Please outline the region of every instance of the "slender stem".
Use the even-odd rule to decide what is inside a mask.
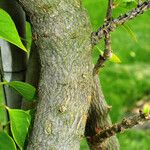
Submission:
[[[132,116],[128,118],[124,118],[120,123],[116,124],[112,125],[114,126],[109,127],[106,129],[101,131],[94,137],[92,138],[95,140],[92,140],[96,143],[100,143],[104,142],[107,139],[117,134],[117,133],[121,133],[130,128],[134,127],[134,126],[142,123],[146,121],[150,120],[150,114],[146,114],[141,111],[140,110],[139,114]]]
[[[113,0],[108,0],[108,6],[107,10],[106,19],[108,21],[111,19],[112,15],[113,4]]]
[[[112,55],[111,42],[110,32],[106,30],[104,30],[105,42],[105,47],[104,54],[99,56],[99,58],[95,66],[94,67],[93,71],[93,75],[95,75],[99,73],[100,67],[101,69],[104,65],[104,62],[109,59]],[[108,5],[107,9],[106,18],[105,24],[106,24],[111,20],[112,14],[113,4],[113,0],[108,0]]]
[[[146,11],[149,10],[150,6],[150,0],[146,0],[146,1],[140,4],[135,8],[128,12],[124,14],[119,16],[118,18],[111,20],[108,22],[103,24],[102,27],[101,27],[96,31],[92,33],[91,38],[92,44],[94,45],[98,44],[98,43],[105,35],[104,30],[106,30],[110,32],[115,30],[116,28],[117,27],[123,24],[132,19],[133,19],[138,16],[142,14]]]

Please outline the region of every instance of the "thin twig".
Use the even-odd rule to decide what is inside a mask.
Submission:
[[[150,8],[150,0],[146,0],[146,1],[140,4],[135,8],[127,13],[124,14],[115,19],[114,19],[110,21],[106,23],[108,24],[103,23],[105,24],[97,30],[98,31],[92,33],[91,40],[92,40],[92,44],[95,45],[103,38],[105,33],[104,33],[106,29],[109,32],[114,31],[114,29],[120,25],[121,25],[134,18],[140,15],[141,14],[142,14]]]
[[[108,6],[107,10],[106,19],[108,21],[111,19],[112,15],[113,4],[113,0],[108,0]]]
[[[105,42],[105,47],[104,54],[99,56],[99,58],[95,66],[94,65],[93,74],[94,75],[98,74],[100,67],[101,69],[104,65],[104,62],[112,56],[111,41],[110,32],[106,30],[104,30]],[[108,0],[108,6],[106,15],[105,24],[106,24],[110,21],[111,21],[112,14],[113,4],[113,0]]]
[[[95,143],[102,143],[107,139],[117,134],[117,133],[121,133],[130,128],[134,127],[136,125],[144,123],[146,121],[150,120],[150,116],[149,114],[145,114],[141,111],[140,110],[139,114],[132,116],[128,118],[125,118],[122,120],[123,121],[117,124],[112,125],[114,126],[109,127],[106,129],[100,132],[94,137],[92,137],[92,141]]]

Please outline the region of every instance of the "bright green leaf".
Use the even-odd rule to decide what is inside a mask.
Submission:
[[[12,134],[15,141],[21,150],[23,149],[25,140],[27,135],[30,124],[31,118],[30,114],[29,116],[29,111],[25,111],[17,109],[8,109],[10,121],[10,125]]]
[[[9,83],[6,81],[2,81],[4,82],[0,82],[0,85],[4,85]]]
[[[150,113],[150,107],[148,106],[144,106],[143,111],[145,115],[149,115]]]
[[[122,27],[125,29],[132,39],[133,41],[138,42],[137,38],[135,34],[132,30],[128,25],[123,25]]]
[[[108,59],[112,62],[117,63],[121,63],[121,61],[119,57],[113,53],[112,52],[112,57]]]
[[[13,21],[7,12],[2,9],[0,9],[0,38],[1,38],[17,46],[23,50],[27,52],[26,48],[25,47],[22,43],[18,33],[15,25]]]
[[[5,108],[5,100],[3,96],[3,89],[0,85],[0,124],[2,125],[6,124],[7,120],[7,116]]]
[[[1,105],[1,98],[0,101],[0,123],[1,125],[5,125],[7,121],[7,115],[4,107],[1,107],[4,105]]]
[[[29,22],[26,22],[26,37],[27,41],[26,39],[27,43],[27,49],[30,50],[31,48],[32,41],[32,37],[31,26]]]
[[[31,85],[30,84],[18,81],[11,81],[13,82],[9,82],[8,85],[14,89],[26,99],[26,100],[31,101],[34,99],[36,91],[35,87],[34,87]]]
[[[136,0],[121,0],[124,2],[136,2]]]
[[[113,53],[112,54],[111,58],[109,58],[109,61],[116,63],[121,63],[121,61],[119,57]],[[98,47],[96,45],[97,50],[99,51],[100,55],[103,55],[104,52]]]
[[[14,142],[10,136],[4,132],[0,131],[0,150],[17,150],[16,147],[15,143]]]

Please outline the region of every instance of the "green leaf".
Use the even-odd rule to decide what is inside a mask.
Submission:
[[[0,102],[0,125],[5,125],[7,121],[7,115],[6,111],[4,107],[2,107],[3,105],[2,106]],[[0,100],[1,102],[1,98]]]
[[[96,47],[97,49],[101,56],[102,55],[103,55],[104,52],[97,46]]]
[[[143,113],[146,115],[149,115],[150,113],[150,107],[146,105],[145,105],[143,109]]]
[[[10,123],[11,131],[14,139],[18,146],[21,150],[23,149],[25,140],[27,135],[31,120],[31,116],[29,115],[29,111],[25,111],[17,109],[11,109],[7,108],[9,113]]]
[[[17,150],[16,147],[15,143],[14,142],[10,136],[4,132],[0,131],[0,150]]]
[[[8,85],[14,89],[26,99],[26,100],[31,101],[34,99],[36,91],[35,87],[34,87],[31,85],[27,83],[18,81],[11,81],[13,82],[9,82]]]
[[[5,108],[5,100],[3,94],[3,89],[4,88],[0,87],[0,124],[2,125],[6,124],[7,120],[7,114]]]
[[[27,45],[27,49],[30,50],[31,48],[32,41],[32,37],[31,26],[29,22],[26,22],[26,33]]]
[[[111,58],[109,58],[109,61],[116,63],[121,63],[121,61],[119,57],[113,53],[112,54]],[[104,52],[98,47],[96,45],[97,50],[99,51],[100,55],[103,55]]]
[[[121,0],[124,2],[136,2],[136,0]]]
[[[4,82],[0,82],[0,85],[4,85],[9,83],[6,81],[2,81]]]
[[[22,43],[18,33],[15,25],[13,21],[7,12],[2,9],[0,9],[0,38],[1,38],[17,46],[23,50],[27,52],[26,48],[25,47]]]
[[[116,63],[121,63],[121,61],[119,57],[113,53],[112,52],[112,56],[113,57],[109,58],[109,61]]]
[[[131,39],[137,43],[138,42],[137,38],[135,34],[132,30],[128,25],[123,25],[122,27],[127,31],[131,38]]]

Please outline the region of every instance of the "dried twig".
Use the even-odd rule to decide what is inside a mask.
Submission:
[[[113,31],[117,26],[121,25],[130,20],[140,15],[141,14],[142,14],[150,8],[150,0],[146,0],[146,1],[140,4],[135,8],[127,13],[122,15],[115,19],[111,20],[109,22],[108,21],[106,25],[106,23],[95,32],[92,33],[92,44],[95,45],[104,37],[105,31],[106,29],[109,32]]]
[[[130,128],[134,127],[136,125],[141,124],[146,121],[150,120],[150,116],[149,114],[145,114],[141,111],[140,110],[139,114],[132,116],[128,118],[123,119],[121,123],[116,124],[100,132],[94,137],[92,137],[92,141],[95,143],[101,143],[105,141],[107,139],[117,134],[117,133],[121,133]]]

